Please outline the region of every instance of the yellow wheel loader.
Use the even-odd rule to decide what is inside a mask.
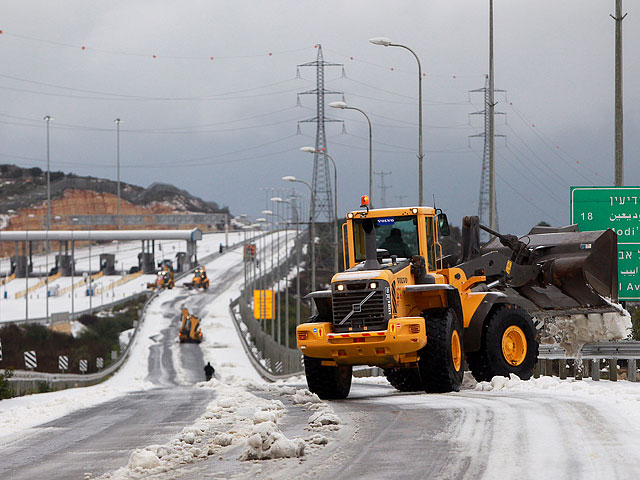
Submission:
[[[344,271],[333,276],[329,290],[310,293],[319,313],[297,328],[297,344],[304,356],[304,366],[309,389],[324,399],[346,398],[350,390],[353,365],[367,365],[381,367],[390,383],[400,391],[446,392],[459,390],[466,360],[476,380],[490,380],[494,375],[508,376],[511,372],[526,380],[531,376],[538,354],[537,332],[532,317],[540,322],[560,316],[613,312],[622,313],[617,305],[617,237],[614,231],[579,232],[573,226],[562,229],[536,228],[522,238],[500,234],[480,225],[477,217],[464,217],[462,255],[460,262],[448,257],[443,259],[440,237],[450,234],[446,214],[434,208],[414,207],[369,210],[364,196],[362,209],[348,213],[343,229]],[[496,237],[481,250],[479,239],[480,228]]]
[[[170,270],[166,270],[158,273],[156,278],[156,282],[147,283],[147,288],[152,290],[157,289],[159,290],[165,288],[171,289],[175,286],[174,273]]]
[[[183,284],[185,288],[190,289],[196,289],[201,288],[206,291],[209,287],[209,280],[207,276],[205,266],[198,266],[194,271],[194,276],[191,282],[186,282]]]
[[[182,307],[181,314],[181,324],[178,335],[180,343],[200,343],[203,336],[199,325],[200,321],[198,317],[188,312],[188,309]]]

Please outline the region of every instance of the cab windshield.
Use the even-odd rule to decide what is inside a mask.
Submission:
[[[418,237],[417,216],[398,216],[392,217],[371,218],[375,229],[376,241],[377,249],[383,249],[387,251],[389,256],[394,255],[399,258],[410,258],[415,255],[419,255]],[[355,262],[360,262],[365,260],[365,233],[363,227],[363,222],[367,219],[354,219],[353,223],[354,227]]]

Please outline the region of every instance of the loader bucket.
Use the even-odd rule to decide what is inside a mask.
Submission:
[[[557,309],[593,307],[609,307],[609,301],[618,302],[617,236],[613,230],[587,232],[550,230],[549,233],[538,233],[541,229],[534,229],[530,234],[520,238],[535,252],[529,263],[540,266],[540,275],[517,291],[542,309]],[[483,250],[501,250],[505,255],[511,252],[494,239]]]

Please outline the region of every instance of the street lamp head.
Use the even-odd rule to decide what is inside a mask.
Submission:
[[[282,203],[283,201],[284,200],[280,197],[274,197],[270,199],[273,202],[278,203]]]
[[[295,182],[296,181],[296,177],[294,176],[284,176],[283,175],[282,180],[291,182]]]
[[[369,42],[376,45],[386,46],[390,46],[392,41],[388,38],[384,37],[376,37],[370,39]]]
[[[310,146],[300,147],[300,151],[308,153],[316,153],[316,149],[313,147]]]
[[[119,118],[117,118],[113,121],[117,124],[121,123],[121,119]]]
[[[46,115],[43,119],[48,122],[54,119],[52,118],[54,117],[52,117],[48,115]]]
[[[263,210],[262,213],[266,215],[273,215],[273,212],[270,210]]]
[[[330,107],[335,108],[343,109],[347,108],[347,104],[345,102],[341,101],[333,101],[335,102],[330,102],[329,105]]]

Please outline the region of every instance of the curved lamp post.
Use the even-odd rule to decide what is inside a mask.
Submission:
[[[338,210],[337,206],[338,202],[338,196],[337,169],[336,164],[333,158],[325,151],[317,151],[317,153],[325,156],[330,159],[334,169],[334,222],[335,220],[334,229],[334,272],[337,273],[339,268],[338,261],[339,252],[338,251],[338,215],[337,217]],[[304,152],[309,153],[315,154],[316,150],[314,147],[306,146],[299,149]]]
[[[373,177],[372,154],[372,125],[369,116],[362,110],[356,107],[349,106],[344,102],[338,101],[328,103],[330,107],[335,108],[346,110],[354,110],[359,112],[363,114],[366,119],[368,123],[369,133],[369,192],[368,192],[371,208],[373,208],[372,191],[373,193]]]
[[[422,116],[422,71],[420,59],[414,51],[405,45],[392,43],[389,38],[381,37],[376,37],[369,40],[370,43],[387,47],[398,47],[403,48],[412,53],[416,60],[418,65],[418,71],[419,117],[419,155],[418,153],[419,167],[418,177],[419,185],[419,206],[423,206],[423,153]]]
[[[276,203],[284,203],[290,205],[294,210],[296,214],[296,239],[295,243],[296,249],[296,326],[300,324],[300,274],[299,270],[300,262],[300,250],[298,241],[299,233],[299,213],[297,208],[293,202],[285,200],[279,197],[274,197],[270,200]],[[285,346],[289,349],[289,333],[288,324],[289,318],[288,313],[285,313],[286,323]],[[287,282],[287,295],[286,312],[288,312],[288,279]]]

